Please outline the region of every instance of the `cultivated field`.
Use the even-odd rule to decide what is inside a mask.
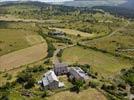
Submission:
[[[44,41],[41,36],[39,36],[36,32],[23,30],[21,29],[0,29],[0,56],[11,52],[25,48],[26,48],[33,45],[38,44]]]
[[[65,32],[67,34],[78,36],[79,35],[85,37],[93,37],[93,34],[88,33],[75,30],[69,29],[56,28],[52,28],[52,29],[56,29],[54,30]]]
[[[64,50],[62,55],[62,59],[64,62],[73,63],[84,64],[88,64],[92,66],[93,70],[105,76],[110,75],[114,75],[120,71],[121,69],[130,67],[132,66],[130,61],[125,59],[113,56],[109,54],[104,53],[97,51],[95,51],[91,49],[85,49],[81,47],[76,46],[74,47],[68,48]]]
[[[78,94],[77,94],[73,92],[67,91],[58,93],[55,95],[48,98],[46,99],[49,100],[107,100],[106,97],[95,89],[86,89],[88,90],[84,90]]]
[[[35,62],[36,61],[40,60],[46,57],[47,55],[47,46],[46,42],[44,43],[38,44],[31,47],[30,47],[17,51],[4,55],[0,57],[0,71],[8,70],[16,68],[21,66],[24,65]]]
[[[25,37],[27,38],[26,39],[30,45],[33,45],[38,44],[45,41],[46,40],[42,39],[44,38],[39,35],[29,35]]]

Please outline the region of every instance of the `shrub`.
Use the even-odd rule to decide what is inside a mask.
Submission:
[[[12,79],[12,75],[8,75],[7,80],[11,80]]]
[[[25,71],[25,72],[30,73],[34,73],[41,72],[45,70],[43,66],[39,65],[41,66],[29,67],[27,67]]]
[[[119,88],[126,89],[126,84],[120,83],[118,86]]]
[[[8,77],[8,73],[6,73],[2,76],[4,77]]]
[[[35,80],[32,76],[32,74],[25,72],[21,72],[23,73],[20,73],[17,77],[16,83],[17,82],[23,85],[24,85],[25,88],[28,89],[32,88],[34,86],[35,82]]]
[[[63,50],[61,48],[59,52],[57,55],[59,57],[61,57],[63,52]]]
[[[95,87],[99,86],[99,82],[94,80],[93,80],[89,82],[89,86],[92,88],[97,88]]]
[[[54,52],[56,49],[50,41],[47,41],[48,47],[48,55],[46,56],[51,57],[52,57]]]
[[[47,91],[43,92],[44,93],[40,96],[43,98],[48,96],[48,92]]]
[[[27,89],[29,89],[33,87],[34,87],[35,81],[35,79],[34,78],[30,78],[30,80],[29,78],[24,87]]]
[[[132,86],[134,86],[134,69],[133,68],[129,68],[131,69],[125,71],[122,73],[122,77],[121,78],[127,82],[125,83],[127,83]]]
[[[28,81],[32,76],[30,73],[23,72],[21,73],[17,76],[17,80],[15,81],[17,82],[21,84],[22,84]]]
[[[80,33],[79,35],[78,33],[77,37],[81,37]]]
[[[71,89],[71,91],[76,91],[76,93],[79,93],[80,92],[80,88],[83,87],[84,83],[83,81],[79,80],[75,80],[75,82],[73,82],[73,86],[74,85]]]
[[[50,59],[48,59],[44,61],[44,64],[49,64],[50,63]]]
[[[14,87],[16,84],[16,82],[6,82],[6,84],[5,84],[0,87],[0,91],[4,91],[4,92],[13,88],[14,88]]]
[[[130,88],[131,95],[132,94],[134,94],[134,86]]]
[[[0,100],[10,100],[8,96],[9,95],[2,95],[0,98]]]

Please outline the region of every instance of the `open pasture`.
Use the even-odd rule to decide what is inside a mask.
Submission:
[[[79,93],[80,94],[77,94],[73,92],[67,91],[58,93],[53,96],[47,98],[47,100],[107,100],[105,96],[101,93],[99,92],[95,89],[86,89],[88,90],[84,90]]]
[[[102,38],[92,40],[88,41],[85,42],[85,45],[92,47],[94,47],[111,53],[116,53],[120,54],[134,58],[134,49],[133,51],[134,47],[134,23],[130,23],[127,27],[125,27],[114,34],[113,35]]]
[[[104,76],[108,76],[108,75],[112,76],[113,75],[118,74],[118,71],[119,73],[121,69],[126,68],[132,67],[131,62],[128,60],[118,57],[113,56],[109,54],[104,53],[97,51],[95,51],[91,49],[86,49],[82,47],[77,46],[73,46],[75,47],[68,48],[64,50],[61,58],[64,61],[62,62],[67,62],[71,64],[75,63],[82,64],[88,64],[92,66],[93,71],[97,72],[101,75]]]

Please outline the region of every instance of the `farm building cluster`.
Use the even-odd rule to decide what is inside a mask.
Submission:
[[[76,80],[87,81],[85,80],[89,79],[89,77],[81,68],[77,67],[68,67],[68,65],[63,63],[57,63],[59,64],[55,64],[52,70],[50,70],[44,74],[42,80],[38,82],[43,86],[44,89],[50,89],[50,90],[64,87],[65,84],[64,83],[59,81],[58,76],[63,75],[67,75],[70,80]]]

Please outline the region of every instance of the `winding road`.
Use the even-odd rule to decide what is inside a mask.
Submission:
[[[60,61],[58,57],[57,56],[57,55],[61,50],[75,46],[77,44],[73,44],[73,45],[66,46],[62,48],[57,48],[54,53],[52,59],[53,64],[57,64],[61,62]]]

